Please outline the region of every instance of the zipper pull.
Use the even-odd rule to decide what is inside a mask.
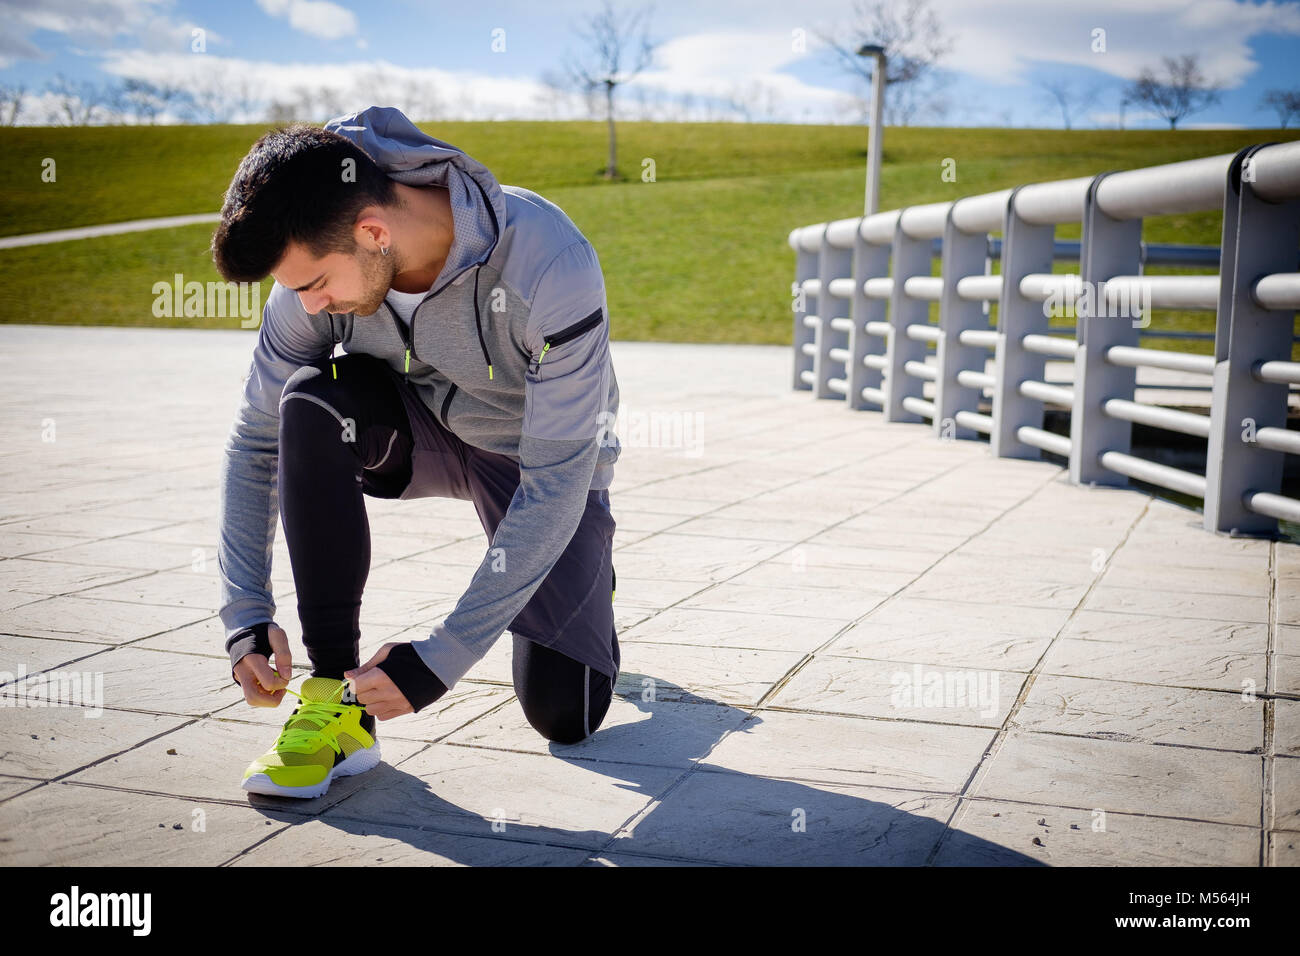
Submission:
[[[489,363],[488,367],[489,375],[489,379],[492,380],[493,378],[493,367]]]
[[[550,347],[550,343],[547,342],[539,356],[538,360],[538,364],[540,365],[547,351]]]

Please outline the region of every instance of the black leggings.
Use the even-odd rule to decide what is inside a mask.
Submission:
[[[279,507],[292,566],[304,643],[315,675],[341,679],[343,672],[359,665],[360,607],[371,561],[370,532],[363,494],[397,499],[411,480],[412,431],[396,383],[380,360],[360,353],[335,358],[339,376],[334,379],[329,360],[299,369],[286,383],[280,408],[278,483]],[[610,705],[613,688],[609,677],[568,656],[514,634],[512,673],[514,686],[529,723],[546,738],[561,743],[577,743],[598,728]]]

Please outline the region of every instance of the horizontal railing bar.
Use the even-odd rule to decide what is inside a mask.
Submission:
[[[1098,461],[1104,467],[1119,474],[1172,490],[1204,498],[1206,483],[1205,477],[1187,471],[1160,464],[1116,451],[1107,451],[1099,454]]]
[[[996,385],[996,376],[992,374],[969,369],[958,370],[955,380],[962,386],[979,389],[992,388]]]
[[[1255,441],[1258,446],[1266,449],[1291,454],[1300,455],[1300,432],[1283,428],[1263,427],[1258,429],[1255,434]]]
[[[995,348],[998,340],[998,333],[991,329],[968,329],[958,332],[958,339],[961,344],[976,347]]]
[[[937,238],[943,235],[946,220],[953,201],[947,201],[907,207],[903,210],[900,221],[901,230],[909,237],[915,239]]]
[[[1074,392],[1072,388],[1056,385],[1034,380],[1026,380],[1019,384],[1019,393],[1026,397],[1039,401],[1061,405],[1071,409],[1074,402]]]
[[[1106,351],[1105,358],[1110,364],[1133,368],[1151,367],[1204,374],[1213,374],[1214,362],[1213,356],[1199,355],[1125,346],[1112,346]]]
[[[862,397],[866,400],[882,406],[886,404],[886,398],[884,390],[876,387],[867,386],[862,389]]]
[[[1068,458],[1072,452],[1072,442],[1070,438],[1030,426],[1021,426],[1016,433],[1019,440],[1028,445],[1039,448],[1060,456]]]
[[[846,379],[842,378],[829,378],[827,381],[827,389],[841,395],[847,395],[848,391],[848,384]]]
[[[1073,358],[1078,350],[1078,344],[1075,340],[1040,334],[1026,334],[1021,340],[1023,348],[1033,353],[1065,358]]]
[[[1271,145],[1255,152],[1251,160],[1254,175],[1253,192],[1267,201],[1275,203],[1300,198],[1300,143],[1288,143]]]
[[[906,333],[907,337],[915,341],[936,342],[941,338],[941,331],[937,326],[922,324],[911,324],[906,327]]]
[[[904,372],[915,377],[923,380],[932,382],[936,380],[937,373],[935,368],[922,362],[913,360],[905,362],[903,367]]]
[[[800,379],[803,384],[813,385],[815,381],[815,377],[812,370],[802,370],[800,373]]]
[[[886,368],[888,364],[888,360],[886,356],[881,354],[867,354],[863,356],[863,362],[864,366],[877,370],[882,370]]]
[[[884,321],[869,321],[864,324],[864,329],[867,334],[879,337],[886,337],[891,333],[891,328],[888,322]]]
[[[1208,438],[1210,429],[1210,417],[1158,406],[1147,405],[1123,399],[1109,399],[1103,403],[1102,408],[1105,414],[1112,418],[1174,431],[1200,438]]]
[[[1114,173],[1102,179],[1096,191],[1096,201],[1101,211],[1113,219],[1128,220],[1164,215],[1222,209],[1228,169],[1234,154],[1221,155]]]
[[[939,301],[942,297],[944,281],[942,277],[922,276],[913,276],[905,280],[903,287],[904,294],[913,299],[932,301]]]
[[[955,413],[954,417],[955,423],[986,435],[991,434],[993,427],[993,420],[991,416],[967,410],[960,410]]]
[[[847,348],[830,348],[827,353],[829,358],[833,361],[847,364],[851,359],[851,354]]]
[[[970,275],[958,279],[956,285],[956,292],[959,298],[968,301],[999,301],[1001,297],[1002,275]]]
[[[850,277],[832,278],[828,284],[828,291],[830,296],[842,299],[848,299],[853,296],[855,289],[855,281]]]
[[[1300,523],[1300,500],[1276,494],[1257,492],[1248,492],[1242,496],[1242,503],[1248,510],[1282,520]]]
[[[854,329],[854,324],[851,318],[845,317],[838,317],[831,320],[831,328],[836,331],[843,332],[850,332]]]
[[[918,397],[912,396],[902,397],[901,404],[903,408],[914,413],[928,418],[933,419],[934,415],[934,403]]]
[[[809,356],[815,356],[817,351],[816,343],[804,343],[800,346],[802,354]]]
[[[1261,308],[1279,311],[1294,311],[1300,308],[1300,273],[1278,273],[1262,277],[1255,285],[1252,291],[1253,299]]]
[[[895,281],[890,277],[867,278],[863,283],[863,290],[865,297],[873,299],[889,299],[892,295]]]
[[[1251,370],[1253,377],[1262,382],[1291,385],[1296,384],[1300,385],[1300,363],[1285,361],[1266,361],[1255,363]]]

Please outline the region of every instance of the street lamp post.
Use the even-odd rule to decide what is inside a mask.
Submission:
[[[884,47],[873,44],[866,44],[861,46],[857,52],[858,56],[872,56],[875,61],[872,77],[872,115],[869,136],[869,141],[865,207],[864,215],[871,215],[877,212],[879,200],[879,186],[883,130],[882,125],[886,59]]]

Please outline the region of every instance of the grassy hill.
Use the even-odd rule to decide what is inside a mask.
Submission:
[[[785,240],[792,227],[861,214],[867,135],[865,128],[737,124],[620,123],[618,164],[626,180],[611,184],[600,180],[606,149],[604,124],[596,122],[422,123],[428,132],[463,149],[491,168],[501,182],[534,189],[562,206],[595,245],[605,272],[614,339],[787,344],[791,340],[789,290],[795,260]],[[0,130],[0,142],[12,174],[0,181],[0,236],[141,218],[216,211],[237,164],[264,126],[13,128]],[[885,135],[881,209],[952,199],[1029,182],[1066,178],[1232,152],[1248,144],[1300,138],[1298,131],[1139,131],[889,128]],[[0,322],[238,327],[238,319],[154,318],[152,286],[177,274],[201,282],[218,279],[207,252],[212,226],[196,226],[0,251]],[[1221,216],[1206,214],[1153,218],[1143,225],[1146,240],[1218,244]],[[1205,314],[1157,313],[1155,327],[1212,328]],[[957,182],[940,178],[944,159],[956,161]],[[43,160],[55,160],[56,182],[42,182]],[[654,161],[654,182],[641,179],[646,159]],[[1078,238],[1078,227],[1062,227],[1059,238]]]

